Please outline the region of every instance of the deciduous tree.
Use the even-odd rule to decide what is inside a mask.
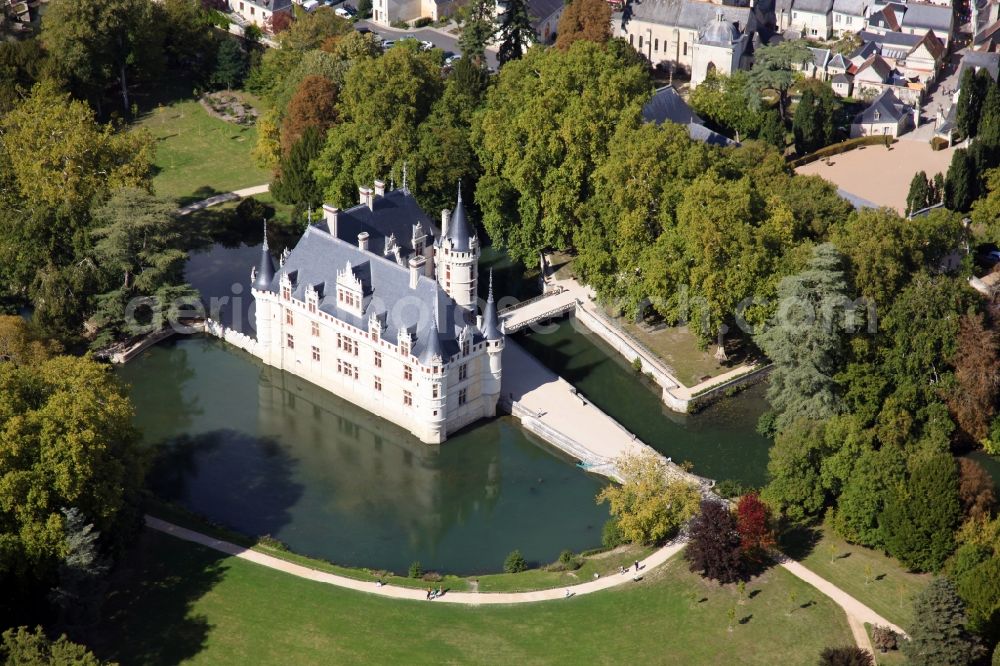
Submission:
[[[743,553],[741,549],[741,540],[736,521],[727,506],[721,502],[713,500],[703,500],[700,505],[700,512],[691,522],[689,529],[689,542],[684,554],[692,570],[707,578],[715,580],[723,584],[732,583],[744,576]]]
[[[762,493],[762,498],[773,508],[796,522],[819,514],[829,499],[821,479],[821,467],[824,459],[835,451],[824,439],[823,423],[802,419],[794,421],[778,433],[771,449],[768,466],[769,482]]]
[[[701,117],[717,126],[723,133],[738,140],[744,140],[751,136],[760,134],[766,111],[760,111],[756,94],[747,86],[747,72],[739,70],[728,76],[712,72],[690,93],[690,105]],[[761,136],[761,140],[769,140]]]
[[[22,666],[105,666],[106,662],[99,659],[83,645],[73,643],[64,634],[54,641],[48,638],[40,625],[32,632],[25,626],[9,629],[3,633],[0,645],[0,656],[6,664]]]
[[[749,75],[748,84],[758,93],[771,91],[777,94],[779,102],[778,108],[780,116],[783,120],[787,119],[788,92],[799,76],[792,68],[808,61],[813,57],[803,40],[785,41],[773,46],[762,47],[756,51],[754,63]]]
[[[634,543],[657,543],[671,536],[697,512],[700,498],[698,488],[684,480],[669,480],[664,462],[660,456],[650,451],[635,455],[626,455],[617,461],[617,468],[624,480],[621,485],[609,485],[597,495],[597,503],[609,503],[611,513],[624,537]]]
[[[605,0],[570,0],[566,5],[560,17],[557,27],[556,47],[562,50],[566,50],[576,41],[584,40],[602,44],[606,43],[611,37],[611,7]]]
[[[958,386],[947,394],[949,406],[959,427],[975,444],[988,436],[989,426],[996,412],[995,406],[1000,388],[1000,344],[994,331],[986,327],[982,314],[972,314],[961,317],[954,356],[952,362],[955,368],[955,376]]]
[[[321,138],[325,139],[327,130],[337,121],[337,91],[332,81],[323,76],[309,75],[301,81],[285,112],[281,134],[281,145],[286,156],[303,135],[306,128],[311,127],[316,128]]]
[[[743,555],[754,560],[762,560],[775,543],[774,534],[770,526],[770,511],[766,504],[761,501],[757,493],[752,492],[742,496],[738,501],[736,510],[737,522],[737,529],[740,539],[740,545]]]
[[[996,498],[994,482],[989,473],[977,462],[971,459],[962,457],[958,459],[959,467],[959,498],[964,516],[968,518],[977,519],[990,516],[996,505]]]

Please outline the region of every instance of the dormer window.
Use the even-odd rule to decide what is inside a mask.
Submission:
[[[306,298],[307,308],[310,313],[316,313],[318,306],[319,295],[314,285],[309,285],[306,290]]]
[[[880,119],[880,112],[877,110],[875,110],[874,113],[874,119],[877,123]]]
[[[411,339],[409,333],[405,331],[400,331],[399,336],[399,343],[398,343],[400,355],[409,357],[411,349]]]
[[[381,322],[377,314],[372,313],[369,319],[369,329],[370,339],[376,342],[380,340],[381,334]]]
[[[337,302],[338,308],[346,310],[357,316],[362,316],[363,300],[363,291],[362,284],[355,274],[349,260],[344,269],[337,272]]]

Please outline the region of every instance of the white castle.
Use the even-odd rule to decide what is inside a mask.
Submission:
[[[286,370],[405,428],[426,443],[443,443],[449,434],[481,418],[494,416],[500,393],[504,339],[491,289],[480,316],[476,316],[480,245],[474,226],[468,221],[460,190],[454,211],[442,210],[440,234],[406,187],[386,192],[383,181],[375,181],[374,187],[359,187],[360,204],[345,211],[324,204],[322,221],[309,226],[293,250],[284,254],[276,270],[265,238],[260,260],[250,276],[256,308],[256,353],[265,363]]]

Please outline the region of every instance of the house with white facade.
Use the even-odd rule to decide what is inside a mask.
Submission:
[[[389,28],[393,22],[401,21],[410,22],[423,17],[436,21],[451,15],[454,7],[452,0],[372,0],[372,22]]]
[[[292,9],[292,0],[229,0],[229,8],[246,23],[255,25],[263,30],[270,27],[274,14],[283,12],[291,15]]]
[[[833,26],[832,8],[834,0],[792,0],[790,28],[801,31],[803,37],[809,39],[828,40],[832,36]]]
[[[454,211],[441,211],[442,228],[439,232],[406,188],[387,191],[383,182],[377,180],[374,187],[359,187],[359,204],[345,211],[324,204],[322,221],[309,225],[293,250],[284,254],[276,268],[265,241],[258,265],[250,277],[256,309],[256,342],[252,349],[265,363],[294,374],[409,430],[425,443],[441,443],[451,433],[479,419],[494,416],[500,393],[504,339],[490,285],[489,297],[479,312],[477,296],[480,243],[459,195]]]
[[[865,32],[884,34],[888,32],[895,32],[912,35],[922,36],[932,30],[946,48],[954,34],[954,12],[952,7],[920,2],[891,2],[872,12],[865,25]]]
[[[863,29],[869,6],[869,0],[834,0],[832,7],[832,30],[834,38],[840,38],[846,34],[858,32]]]
[[[851,125],[851,138],[867,136],[886,136],[897,137],[908,129],[912,121],[913,111],[910,107],[902,102],[894,95],[892,90],[885,90],[873,100],[872,104],[854,118]]]

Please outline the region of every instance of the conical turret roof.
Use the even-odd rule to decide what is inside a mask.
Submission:
[[[487,340],[494,341],[503,338],[499,328],[498,316],[493,296],[492,269],[490,269],[488,298],[483,313],[482,333]]]
[[[446,238],[451,241],[453,250],[461,252],[467,252],[471,250],[470,239],[476,235],[473,226],[468,222],[466,211],[462,200],[461,185],[459,184],[457,203],[451,215]]]
[[[439,363],[444,359],[436,318],[429,327],[426,341],[418,359],[423,366],[430,366]]]
[[[267,235],[266,219],[264,222],[264,234],[260,260],[256,272],[253,288],[262,291],[269,290],[275,274],[275,267],[269,251]]]

